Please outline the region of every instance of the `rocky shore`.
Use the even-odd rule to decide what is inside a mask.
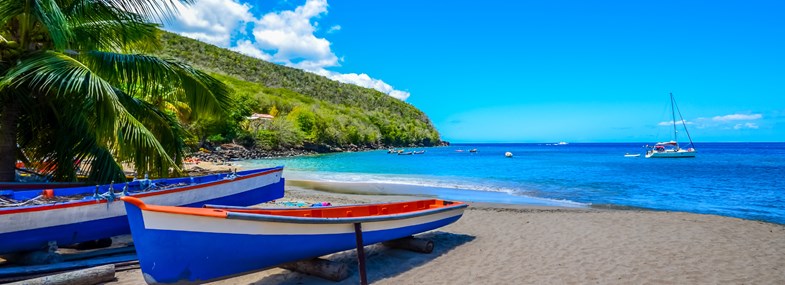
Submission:
[[[396,147],[383,145],[363,146],[350,145],[345,147],[336,147],[328,145],[306,144],[301,147],[282,150],[273,150],[249,149],[238,144],[223,144],[216,147],[212,150],[202,149],[187,156],[186,162],[193,161],[220,163],[243,160],[269,158],[311,155],[323,153],[348,152],[368,151],[373,150],[394,148]],[[441,146],[448,146],[450,142],[442,142]],[[413,147],[424,147],[422,146],[410,146]]]

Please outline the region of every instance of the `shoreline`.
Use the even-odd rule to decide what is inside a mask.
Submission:
[[[780,274],[785,267],[785,226],[776,224],[712,215],[662,211],[545,207],[488,203],[471,203],[463,217],[454,224],[419,235],[436,242],[433,254],[422,254],[375,245],[366,246],[369,281],[375,284],[410,284],[428,282],[443,284],[551,284],[556,283],[579,284],[589,283],[612,284],[651,283],[732,283],[785,284],[785,275]],[[352,276],[341,282],[328,281],[278,268],[274,268],[211,283],[215,285],[240,284],[356,284],[358,276],[356,269],[356,251],[350,250],[325,256],[331,260],[348,264]],[[325,192],[287,185],[285,198],[276,201],[330,202],[335,205],[412,200],[422,197],[403,195],[366,195]],[[118,280],[107,284],[138,284],[143,281],[141,272],[137,269],[116,274]],[[277,203],[264,203],[260,207],[271,207]]]
[[[514,195],[504,192],[500,192],[459,188],[454,188],[398,183],[370,182],[343,182],[287,177],[287,192],[290,187],[309,189],[319,192],[342,194],[349,194],[383,196],[400,196],[426,198],[436,198],[450,200],[457,200],[475,203],[495,204],[501,207],[555,207],[606,210],[641,211],[684,213],[700,215],[712,215],[731,218],[737,217],[714,214],[631,206],[618,204],[598,204],[577,202],[569,200],[562,200],[520,195]],[[203,168],[202,172],[186,171],[193,174],[201,175],[209,173],[230,172],[236,170],[248,169],[248,165],[239,160],[222,164],[218,164],[210,162],[202,162],[198,165],[188,164],[192,167],[196,166]],[[738,218],[744,220],[768,223],[785,226],[785,225],[771,221],[759,219]]]
[[[450,142],[443,142],[447,144],[428,146],[407,146],[403,147],[383,146],[359,146],[351,145],[343,147],[334,147],[327,145],[312,145],[305,147],[293,148],[278,150],[264,150],[255,148],[249,149],[237,144],[232,143],[222,144],[213,150],[196,151],[186,155],[186,159],[198,159],[199,161],[217,163],[224,162],[239,162],[245,160],[262,159],[283,158],[318,155],[323,154],[357,152],[364,152],[393,149],[406,148],[429,148],[450,146]]]
[[[333,193],[384,196],[396,196],[429,197],[451,200],[457,200],[469,202],[494,203],[502,205],[545,206],[556,207],[575,207],[580,208],[591,207],[591,204],[521,195],[514,195],[499,191],[489,191],[455,188],[397,183],[361,182],[345,182],[313,180],[298,178],[288,178],[285,174],[287,188],[295,187]],[[193,175],[200,175],[211,173],[229,172],[249,168],[241,161],[218,163],[205,161],[198,164],[191,163],[183,166],[186,172]]]
[[[506,205],[539,206],[571,208],[585,208],[591,205],[576,202],[519,195],[514,195],[504,192],[487,191],[458,188],[453,188],[419,185],[392,183],[366,182],[342,182],[293,179],[287,179],[287,186],[332,193],[366,195],[376,195],[380,196],[397,195],[419,197],[436,198],[450,200],[456,200],[474,203],[484,203]]]

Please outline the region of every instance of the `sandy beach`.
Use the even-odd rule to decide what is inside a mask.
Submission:
[[[462,218],[451,225],[419,236],[435,241],[435,251],[428,255],[374,245],[366,247],[369,282],[376,284],[682,284],[785,284],[785,226],[755,221],[716,216],[685,213],[623,210],[573,209],[473,203]],[[341,282],[328,281],[278,268],[211,283],[216,284],[358,284],[358,273],[354,270],[349,278]],[[387,201],[411,200],[418,197],[338,194],[304,189],[288,186],[285,198],[278,201],[330,202],[335,205]],[[138,269],[118,273],[116,281],[109,284],[144,284],[141,273]],[[327,256],[330,260],[347,263],[355,269],[356,253],[351,250]]]
[[[0,284],[142,285],[149,283],[240,285],[380,284],[384,285],[651,284],[785,284],[785,0],[751,1],[437,1],[235,0],[0,0]]]

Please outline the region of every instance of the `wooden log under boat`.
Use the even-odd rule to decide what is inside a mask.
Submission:
[[[11,283],[7,285],[91,285],[113,281],[115,278],[115,267],[113,264],[109,264],[80,270],[73,271],[25,280]]]
[[[344,280],[349,277],[349,268],[346,264],[332,261],[320,258],[314,258],[312,259],[308,259],[282,264],[278,266],[281,268],[318,277],[336,282]]]
[[[421,253],[432,253],[434,246],[433,241],[425,239],[416,238],[409,236],[411,237],[407,237],[399,239],[383,242],[384,245],[388,247],[401,249],[413,251]]]

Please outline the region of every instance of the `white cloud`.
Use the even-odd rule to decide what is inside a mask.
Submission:
[[[757,129],[760,127],[756,124],[747,122],[749,123],[741,124],[737,124],[732,128],[736,130],[743,129]]]
[[[252,41],[246,40],[238,40],[235,47],[229,48],[232,50],[249,56],[268,61],[271,59],[271,56],[263,52],[253,45]]]
[[[713,117],[712,119],[713,121],[724,122],[730,121],[745,120],[754,120],[761,119],[763,115],[759,114],[729,114],[731,115],[717,116]]]
[[[405,100],[411,95],[409,92],[397,90],[394,90],[389,93],[387,93],[388,95],[398,99],[406,101]]]
[[[658,126],[672,126],[674,121],[666,121],[658,123]],[[676,121],[677,124],[681,124],[683,123],[687,125],[691,125],[694,123],[689,121],[683,120],[680,121]]]
[[[762,114],[749,114],[733,113],[735,114],[724,115],[720,115],[712,117],[700,117],[694,120],[696,127],[700,129],[715,128],[728,130],[732,129],[736,130],[745,129],[758,129],[760,128],[759,124],[751,121],[756,121],[764,118]],[[670,122],[664,122],[659,125],[670,124]]]
[[[316,73],[337,81],[374,89],[398,99],[405,100],[410,96],[410,93],[405,91],[396,90],[390,85],[381,80],[372,78],[368,75],[364,73],[360,74],[352,73],[343,74],[329,71],[323,69]]]
[[[341,30],[341,26],[339,25],[335,25],[331,27],[330,27],[327,32],[328,34],[336,32]]]
[[[273,61],[279,62],[309,70],[337,65],[338,58],[331,50],[329,41],[324,38],[319,38],[314,35],[316,28],[312,20],[327,13],[327,0],[307,0],[305,4],[292,11],[285,11],[268,13],[256,22],[253,32],[257,46],[263,50],[272,52]]]
[[[247,24],[255,20],[253,16],[249,11],[251,7],[247,2],[242,4],[234,0],[198,0],[192,5],[184,5],[177,1],[175,2],[179,12],[174,21],[166,24],[166,29],[184,36],[207,42],[216,45],[225,47],[229,45],[231,34],[239,29],[242,32]]]
[[[339,62],[343,61],[343,56],[339,59],[331,49],[331,43],[327,39],[318,37],[314,34],[318,27],[316,19],[327,14],[328,5],[326,0],[306,0],[304,4],[294,9],[268,13],[256,19],[250,12],[251,6],[246,3],[241,4],[235,0],[198,0],[193,5],[187,6],[177,4],[180,10],[175,22],[166,25],[166,29],[184,36],[200,40],[233,50],[249,56],[315,73],[337,81],[374,89],[404,101],[410,96],[409,92],[398,90],[381,80],[372,78],[364,73],[351,73],[343,74],[327,70],[326,68],[339,66]],[[252,27],[252,33],[231,45],[231,36],[238,33],[244,34],[247,27]],[[334,25],[328,29],[327,34],[341,30],[341,25]]]

